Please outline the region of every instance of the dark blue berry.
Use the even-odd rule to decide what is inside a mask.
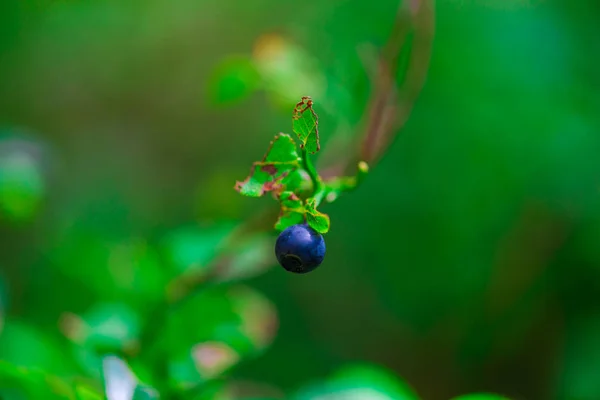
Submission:
[[[322,235],[317,232],[306,224],[299,224],[287,228],[281,233],[276,242],[275,249],[276,256],[279,262],[287,271],[295,273],[307,273],[318,267],[322,262],[325,256],[326,249],[324,240]]]

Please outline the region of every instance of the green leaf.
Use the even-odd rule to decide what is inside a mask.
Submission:
[[[13,221],[23,221],[32,219],[40,207],[46,191],[43,173],[39,162],[33,154],[27,150],[28,145],[32,145],[18,139],[9,137],[8,139],[0,139],[0,214]]]
[[[219,223],[208,226],[197,226],[183,227],[176,230],[167,235],[163,241],[162,248],[165,257],[177,274],[193,272],[208,272],[208,268],[214,259],[225,246],[232,232],[236,228],[235,224],[229,223]]]
[[[70,225],[62,232],[54,237],[55,245],[49,248],[46,255],[61,272],[80,284],[87,290],[105,298],[113,298],[117,292],[120,299],[126,299],[136,306],[145,306],[148,301],[158,300],[162,294],[166,283],[165,269],[161,262],[157,251],[144,239],[133,237],[120,240],[109,239],[104,235],[99,235],[91,225],[87,225],[83,218],[79,218],[79,223]]]
[[[195,390],[193,395],[189,400],[273,400],[282,399],[281,390],[277,388],[262,382],[257,382],[249,380],[232,380],[231,377],[212,381]]]
[[[313,102],[311,98],[307,96],[301,98],[301,100],[294,108],[292,117],[293,123],[293,130],[301,141],[301,148],[313,154],[320,150],[318,126],[318,117],[313,108]]]
[[[334,202],[342,193],[354,190],[360,185],[368,173],[369,167],[367,163],[361,160],[357,165],[356,176],[342,176],[333,178],[325,182],[324,189],[324,199],[329,203]]]
[[[270,191],[277,191],[282,190],[282,182],[283,178],[300,166],[300,159],[297,152],[296,144],[290,136],[281,132],[275,137],[262,161],[254,163],[249,176],[243,181],[236,182],[235,189],[243,195],[254,197],[259,197]]]
[[[158,392],[154,389],[140,382],[137,377],[126,363],[118,357],[114,356],[106,356],[103,360],[102,365],[103,375],[107,400],[151,400],[159,398]]]
[[[304,199],[310,197],[314,189],[312,181],[307,171],[303,169],[299,168],[289,173],[282,181],[282,185],[286,188],[286,191],[290,191],[295,193],[299,197]]]
[[[80,385],[76,385],[74,389],[75,389],[76,399],[79,400],[104,400],[103,394],[87,386]]]
[[[306,219],[309,226],[318,232],[324,234],[328,232],[330,228],[330,219],[328,215],[320,212],[316,210],[316,199],[312,198],[307,200],[306,207]]]
[[[252,59],[245,56],[233,56],[225,59],[216,66],[209,79],[208,92],[209,99],[213,104],[220,105],[233,104],[241,101],[246,98],[255,90],[260,86],[260,75],[257,70]]]
[[[279,199],[281,207],[281,211],[278,219],[275,225],[275,229],[282,231],[288,227],[304,222],[304,215],[306,211],[304,206],[302,200],[295,195],[294,192],[288,191],[281,193]]]
[[[308,400],[316,398],[324,400],[349,399],[374,400],[416,400],[420,399],[410,386],[390,372],[378,366],[363,364],[345,366],[326,381],[308,386],[299,391],[293,398],[295,400]]]
[[[134,392],[133,400],[152,400],[159,399],[159,394],[155,389],[148,386],[139,383]]]
[[[161,360],[168,354],[167,366],[168,376],[171,386],[182,389],[188,388],[215,379],[238,363],[243,358],[258,355],[273,341],[277,326],[277,317],[275,308],[263,295],[249,288],[242,286],[230,287],[216,286],[206,288],[202,291],[185,299],[178,307],[170,311],[166,323],[158,336],[159,340],[143,355],[145,364],[150,365]]]
[[[104,397],[100,391],[94,387],[61,379],[36,368],[30,368],[20,367],[0,359],[0,399],[21,400],[39,399],[50,400],[102,400]]]
[[[139,317],[136,313],[124,304],[116,303],[100,303],[93,307],[81,317],[73,314],[64,314],[61,323],[61,328],[66,337],[75,343],[99,351],[127,351],[128,348],[136,347],[139,333],[139,328],[140,324]]]
[[[265,90],[269,98],[277,107],[286,112],[296,103],[298,98],[306,93],[310,93],[319,99],[324,95],[327,84],[327,78],[318,60],[304,48],[283,36],[276,34],[267,34],[258,38],[255,44],[252,57],[262,80],[261,85]]]

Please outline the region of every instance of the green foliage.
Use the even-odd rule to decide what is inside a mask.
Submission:
[[[227,248],[228,239],[231,235],[236,225],[231,223],[222,222],[211,226],[194,226],[184,227],[174,230],[163,239],[161,247],[165,258],[175,274],[188,273],[208,273],[212,262],[223,250]]]
[[[314,101],[309,97],[303,97],[299,103],[297,103],[294,109],[292,118],[293,122],[293,130],[301,142],[300,147],[312,154],[314,154],[320,150],[318,123],[318,117],[312,106]]]
[[[361,400],[415,398],[398,373],[408,371],[410,385],[425,398],[447,398],[474,388],[504,395],[477,393],[459,399],[599,399],[600,219],[600,134],[598,79],[599,1],[488,0],[435,2],[435,46],[426,84],[409,117],[405,108],[383,110],[389,123],[403,126],[368,181],[363,180],[368,167],[360,163],[348,176],[332,176],[340,160],[352,155],[369,124],[385,67],[380,58],[394,54],[393,21],[399,3],[412,8],[429,2],[384,0],[372,6],[360,2],[202,1],[107,1],[0,0],[0,126],[11,126],[0,137],[0,395],[3,400],[104,400],[102,359],[116,353],[129,369],[116,369],[116,382],[132,376],[133,398],[154,398],[156,389],[164,400],[351,399],[353,394]],[[264,272],[274,265],[272,224],[279,230],[298,222],[319,223],[319,212],[328,212],[334,225],[327,247],[336,254],[316,280]],[[259,132],[288,132],[297,147],[298,164],[283,177],[257,176],[258,181],[278,180],[271,194],[280,207],[264,217],[255,211],[272,199],[249,201],[230,189],[250,152],[262,156]],[[411,96],[418,88],[400,86],[414,77],[404,66],[425,62],[419,48],[423,38],[413,34],[398,56],[396,100]],[[275,342],[266,329],[275,314],[249,294],[236,293],[238,282],[246,280],[277,306],[281,329]],[[395,367],[383,380],[366,367],[327,376],[351,359],[362,359]],[[309,157],[318,121],[309,108],[294,120],[294,107],[304,94],[311,94],[318,119],[320,152]],[[334,208],[328,205],[362,183],[366,184]],[[36,133],[24,138],[14,125]],[[293,391],[313,378],[317,384]]]
[[[165,325],[153,328],[159,330],[158,340],[142,357],[150,364],[156,364],[164,355],[161,349],[168,351],[168,373],[169,385],[182,389],[188,389],[216,378],[234,366],[244,358],[251,357],[263,351],[273,339],[277,326],[277,317],[273,305],[260,294],[244,286],[224,287],[219,285],[202,291],[187,298],[177,307],[169,313]]]
[[[265,192],[279,191],[287,185],[282,183],[283,179],[300,166],[300,159],[297,152],[296,145],[292,138],[286,134],[280,133],[275,137],[270,146],[262,161],[253,163],[250,175],[244,181],[236,183],[235,189],[243,195],[254,197],[261,197]]]
[[[318,123],[318,117],[313,108],[313,100],[305,95],[296,105],[292,114],[293,130],[300,142],[301,156],[297,152],[296,143],[289,135],[281,133],[276,136],[262,161],[253,163],[250,175],[243,181],[236,182],[235,188],[240,194],[252,197],[259,197],[268,192],[273,192],[280,204],[280,213],[274,227],[281,231],[293,225],[305,222],[319,233],[326,234],[330,228],[330,217],[316,210],[323,198],[332,203],[342,192],[354,189],[368,170],[366,162],[360,162],[357,175],[353,177],[339,177],[324,183],[311,162],[308,153],[314,154],[320,150]]]
[[[4,138],[0,130],[0,218],[6,219],[16,222],[31,220],[42,204],[46,189],[41,167],[33,154],[25,150],[26,144],[19,139]]]
[[[328,215],[321,213],[316,209],[317,205],[317,201],[314,197],[306,201],[306,218],[309,225],[319,233],[326,233],[329,231],[330,223],[330,219]]]
[[[49,374],[39,369],[20,367],[15,366],[3,360],[0,360],[0,398],[11,400],[45,399],[52,400],[101,400],[105,398],[97,387],[79,382],[66,381],[55,376]]]
[[[316,398],[327,400],[332,400],[342,398],[352,399],[377,400],[419,400],[419,398],[411,387],[388,371],[379,367],[371,365],[358,364],[356,365],[349,365],[339,370],[324,382],[312,385],[300,390],[293,399],[296,400],[310,400]]]
[[[103,359],[103,378],[105,387],[106,399],[109,400],[155,400],[159,398],[158,393],[154,389],[143,384],[138,379],[133,373],[125,362],[116,356],[108,356]]]
[[[279,217],[274,228],[281,231],[290,226],[302,223],[304,221],[304,217],[306,210],[302,200],[292,191],[284,191],[279,196],[279,200],[281,209]]]

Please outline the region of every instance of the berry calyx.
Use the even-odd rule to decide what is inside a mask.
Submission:
[[[317,232],[306,224],[298,224],[287,228],[281,233],[276,242],[275,249],[275,254],[281,266],[289,272],[298,273],[307,273],[312,271],[320,265],[324,259],[326,250],[325,242],[322,235]]]

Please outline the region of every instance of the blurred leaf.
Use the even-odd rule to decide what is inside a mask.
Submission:
[[[224,250],[223,256],[227,260],[217,267],[218,270],[214,279],[217,282],[231,282],[249,278],[258,275],[274,265],[276,262],[273,256],[273,240],[271,234],[256,234],[252,235],[247,235],[234,241]]]
[[[304,222],[304,215],[306,211],[302,200],[291,191],[284,191],[279,197],[281,209],[279,217],[275,225],[275,229],[282,231],[291,226]]]
[[[89,387],[80,385],[76,385],[75,388],[76,400],[104,400],[104,395],[100,392]]]
[[[132,310],[124,304],[114,303],[102,303],[94,306],[81,317],[71,314],[67,314],[63,317],[61,325],[64,334],[72,341],[83,346],[92,348],[101,352],[128,351],[126,350],[137,346],[137,341],[139,334],[140,325],[139,316]]]
[[[564,359],[560,373],[558,383],[559,398],[580,399],[591,399],[600,396],[600,380],[597,379],[597,372],[600,367],[600,343],[598,340],[600,333],[600,318],[595,316],[591,317],[581,317],[573,320],[568,324],[564,351]]]
[[[225,249],[225,244],[236,225],[229,223],[220,223],[214,225],[205,227],[197,226],[179,229],[167,235],[163,242],[163,250],[168,261],[175,269],[178,274],[189,272],[197,273],[204,270],[207,272],[211,262],[221,250]]]
[[[301,390],[295,395],[294,400],[310,400],[318,398],[320,400],[336,400],[341,398],[348,399],[353,398],[364,400],[418,400],[419,398],[411,387],[383,368],[376,366],[364,364],[346,366],[340,370],[324,383],[311,385]]]
[[[289,188],[288,192],[289,191],[293,191],[298,197],[303,198],[307,198],[312,194],[313,190],[313,184],[311,179],[308,173],[303,169],[298,168],[290,173],[282,179],[282,184],[285,188]]]
[[[168,353],[170,358],[168,364],[169,375],[172,385],[182,388],[188,388],[216,377],[226,371],[244,357],[252,356],[263,350],[273,339],[276,329],[277,318],[274,307],[260,294],[248,288],[241,287],[227,288],[218,286],[207,288],[187,299],[170,313],[154,349],[150,349],[146,356],[146,362],[152,363],[155,357],[161,357],[160,349]]]
[[[268,34],[261,37],[256,41],[253,52],[253,58],[257,69],[261,75],[263,86],[271,95],[272,100],[284,110],[296,103],[297,99],[309,93],[318,98],[322,96],[327,85],[322,69],[317,60],[304,49],[281,36],[276,34]]]
[[[124,361],[115,356],[108,356],[103,358],[103,374],[105,385],[107,400],[153,400],[159,398],[158,392],[152,388],[139,382],[139,380]]]
[[[66,337],[73,342],[72,352],[82,368],[87,371],[89,375],[97,378],[101,377],[100,372],[102,368],[103,355],[113,353],[133,355],[139,351],[139,335],[140,323],[139,316],[132,310],[123,304],[102,303],[94,306],[87,312],[81,316],[69,313],[63,314],[60,321],[60,329]]]
[[[239,172],[239,168],[232,166],[226,168],[222,166],[216,170],[211,172],[210,175],[199,180],[195,190],[194,209],[194,213],[195,219],[205,221],[238,220],[244,216],[243,211],[245,200],[240,196],[232,195],[231,190],[231,182],[234,182]]]
[[[201,387],[191,398],[191,400],[279,400],[285,398],[281,391],[269,385],[248,381],[233,380],[229,379],[214,380]]]
[[[313,229],[322,234],[327,233],[330,228],[330,219],[328,215],[320,212],[316,210],[316,199],[312,198],[307,200],[306,207],[306,218],[307,222]]]
[[[73,367],[72,360],[65,356],[65,349],[42,331],[28,324],[12,319],[6,319],[3,330],[0,334],[0,359],[20,367],[35,367],[61,374],[69,373]]]
[[[135,306],[144,306],[148,301],[157,299],[162,296],[166,278],[165,270],[159,261],[157,251],[143,239],[133,237],[119,240],[110,239],[95,232],[93,228],[88,226],[75,224],[66,228],[64,232],[55,235],[56,244],[49,251],[47,256],[63,273],[79,282],[82,286],[107,299],[129,300]]]
[[[231,287],[228,292],[230,297],[234,313],[240,318],[241,322],[240,328],[253,345],[253,352],[259,352],[265,349],[274,340],[278,325],[277,312],[275,306],[261,293],[246,286],[238,286]]]
[[[248,57],[242,56],[230,56],[219,63],[212,72],[209,78],[209,97],[212,103],[217,105],[228,104],[239,102],[246,98],[255,90],[260,86],[260,76],[254,64],[253,60]]]
[[[32,399],[57,400],[100,400],[104,398],[101,393],[93,387],[81,384],[73,384],[46,373],[39,369],[20,367],[11,364],[3,360],[0,360],[0,398],[8,400],[28,400]]]
[[[267,152],[262,161],[254,163],[249,176],[243,181],[236,182],[235,189],[244,195],[254,197],[260,197],[266,192],[281,189],[281,182],[284,177],[300,166],[300,159],[297,152],[296,142],[288,135],[283,133],[279,133],[272,142]],[[286,188],[293,191],[296,188]]]
[[[507,397],[501,396],[496,394],[486,393],[477,393],[473,394],[468,394],[459,396],[452,399],[453,400],[511,400]]]
[[[300,140],[301,144],[301,148],[306,149],[309,153],[314,154],[320,150],[318,123],[318,117],[313,108],[313,100],[309,97],[302,97],[301,101],[297,103],[293,111],[292,122],[293,120],[293,130]]]
[[[103,359],[103,375],[105,384],[107,400],[132,400],[138,383],[137,379],[130,370],[124,361],[114,356],[108,356]]]
[[[19,221],[27,220],[32,218],[38,210],[45,194],[45,184],[43,176],[35,156],[11,139],[0,139],[0,212],[6,217],[12,220]]]

